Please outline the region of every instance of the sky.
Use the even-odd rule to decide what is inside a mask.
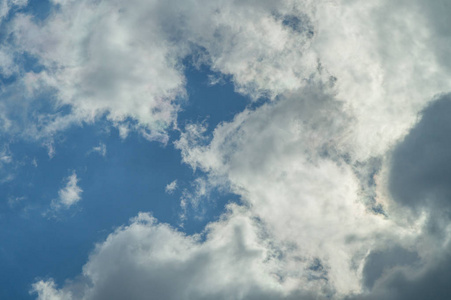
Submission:
[[[0,299],[74,300],[165,299],[171,300],[250,299],[298,300],[445,299],[451,298],[451,98],[451,0],[415,0],[279,0],[0,0]]]

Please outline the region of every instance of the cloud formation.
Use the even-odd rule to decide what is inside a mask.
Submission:
[[[129,226],[121,227],[111,234],[103,244],[99,244],[84,268],[83,278],[76,282],[70,283],[61,290],[56,290],[53,281],[39,281],[32,286],[41,299],[144,299],[150,296],[161,299],[273,299],[281,298],[296,299],[285,290],[284,285],[295,287],[294,282],[281,282],[274,261],[276,253],[272,253],[257,232],[263,232],[257,221],[250,218],[242,208],[230,205],[229,211],[221,220],[208,226],[203,243],[200,236],[187,236],[164,224],[159,224],[150,215],[142,213],[132,220]],[[296,296],[310,296],[297,291]]]
[[[175,145],[181,151],[183,162],[207,174],[196,182],[196,195],[183,195],[181,206],[186,209],[188,201],[196,202],[212,188],[225,188],[241,197],[242,206],[231,206],[218,222],[209,223],[203,236],[185,235],[145,214],[141,214],[98,245],[83,269],[82,277],[57,288],[52,280],[38,281],[32,287],[40,299],[145,299],[150,295],[162,299],[383,299],[445,298],[450,292],[442,278],[448,278],[450,228],[449,223],[449,96],[435,97],[450,91],[448,49],[451,42],[449,5],[442,1],[333,1],[208,1],[200,0],[178,1],[55,1],[49,17],[41,22],[26,14],[16,14],[8,29],[16,49],[37,59],[42,69],[23,72],[17,85],[26,87],[27,97],[31,104],[38,95],[50,93],[53,106],[61,109],[69,106],[69,112],[35,117],[42,122],[35,126],[50,134],[76,123],[91,122],[105,115],[126,137],[128,130],[138,130],[148,139],[168,142],[167,130],[177,127],[177,114],[186,98],[184,68],[187,60],[229,77],[237,91],[249,97],[251,102],[266,97],[269,101],[251,106],[235,116],[232,121],[219,124],[209,136],[204,123],[186,125]],[[82,198],[75,171],[59,194],[58,206],[70,207]],[[8,56],[0,51],[0,64],[5,75],[16,72]],[[176,188],[176,181],[165,187],[169,193]],[[6,115],[1,126],[7,131],[9,119]]]

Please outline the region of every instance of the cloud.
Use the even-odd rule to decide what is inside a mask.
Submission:
[[[0,2],[0,19],[2,22],[4,18],[8,16],[9,13],[12,8],[21,7],[23,7],[27,5],[28,4],[28,0],[3,0],[1,1]]]
[[[364,284],[368,289],[372,289],[379,278],[387,274],[389,270],[400,266],[407,266],[411,265],[415,266],[415,263],[419,262],[420,258],[416,254],[398,246],[393,247],[388,249],[380,250],[374,250],[367,256],[365,261],[365,265],[363,269],[363,280]]]
[[[318,279],[318,284],[333,291],[337,296],[360,291],[361,273],[367,253],[377,245],[397,239],[409,239],[415,230],[409,232],[399,227],[391,220],[369,209],[359,196],[360,182],[346,158],[350,137],[349,129],[354,124],[353,119],[345,114],[341,105],[321,89],[303,89],[281,98],[276,102],[265,104],[254,110],[247,110],[237,115],[232,122],[223,123],[216,128],[210,141],[206,143],[202,136],[203,128],[190,125],[176,145],[181,149],[184,161],[196,168],[200,168],[211,176],[210,183],[226,182],[231,188],[248,206],[250,211],[266,225],[273,240],[291,246],[290,250],[284,249],[283,253],[291,263],[292,272],[307,273],[317,261],[326,272],[317,278],[327,278],[324,282]]]
[[[75,171],[65,179],[67,181],[65,187],[58,191],[58,199],[52,202],[52,208],[56,210],[62,208],[67,209],[79,202],[81,199],[81,195],[83,191],[77,184],[79,180]]]
[[[0,75],[7,78],[18,73],[20,68],[16,64],[14,55],[14,51],[11,46],[3,42],[0,46]],[[27,0],[0,0],[0,24],[3,23],[4,19],[8,17],[9,14],[12,9],[20,8],[25,6],[29,3]]]
[[[177,180],[175,180],[170,183],[166,185],[165,190],[166,193],[171,194],[177,189]]]
[[[33,285],[33,291],[38,294],[38,299],[144,299],[150,296],[161,299],[296,299],[302,296],[306,299],[320,299],[298,290],[299,286],[287,279],[283,282],[278,276],[279,270],[274,269],[275,254],[269,251],[257,233],[262,231],[258,222],[249,217],[245,210],[237,206],[230,206],[227,214],[219,221],[209,225],[205,234],[205,241],[201,242],[200,236],[187,236],[164,224],[160,224],[148,214],[142,213],[132,220],[130,225],[119,228],[107,238],[105,242],[98,244],[84,268],[82,277],[65,285],[62,289],[57,289],[52,280],[39,281]],[[290,289],[284,289],[285,284]]]
[[[410,299],[414,300],[427,299],[448,299],[451,292],[448,282],[451,275],[449,271],[451,264],[451,260],[448,252],[432,264],[422,268],[413,268],[409,266],[394,269],[386,273],[384,277],[377,283],[372,292],[366,294],[353,297],[348,297],[345,299],[357,299],[368,300],[377,299],[400,300],[405,300]]]
[[[106,156],[107,149],[105,144],[103,143],[99,143],[99,145],[92,148],[91,151],[87,152],[89,153],[87,154],[95,152],[99,154],[104,157]]]
[[[399,224],[406,227],[418,223],[417,237],[410,242],[401,247],[397,241],[384,247],[373,249],[366,259],[363,271],[363,279],[366,289],[362,294],[348,297],[345,299],[423,299],[427,298],[440,299],[447,299],[451,292],[447,283],[451,277],[449,272],[450,258],[450,244],[451,238],[450,231],[449,172],[449,151],[451,147],[448,136],[451,129],[448,115],[451,109],[451,99],[448,93],[435,98],[422,112],[417,123],[410,131],[403,140],[398,143],[391,154],[386,173],[387,180],[386,184],[390,196],[386,208],[391,218]]]
[[[23,79],[30,95],[45,90],[54,91],[56,106],[71,106],[70,116],[49,117],[46,127],[50,133],[76,122],[93,121],[105,114],[120,130],[123,138],[129,130],[138,130],[149,139],[167,140],[166,131],[175,125],[180,99],[185,97],[183,62],[187,57],[231,78],[237,91],[254,99],[267,96],[271,101],[245,109],[231,121],[222,123],[208,136],[205,124],[191,124],[182,129],[180,138],[176,143],[185,163],[206,173],[206,177],[198,180],[198,195],[205,195],[209,187],[222,187],[240,196],[244,206],[234,207],[219,221],[208,225],[205,239],[184,235],[144,214],[112,233],[106,241],[98,245],[83,270],[82,278],[57,288],[52,281],[38,281],[33,288],[40,298],[111,299],[157,297],[163,299],[247,299],[348,298],[401,299],[415,296],[440,297],[450,292],[443,282],[447,274],[449,246],[448,128],[446,100],[429,105],[435,95],[450,91],[449,65],[446,61],[450,32],[445,3],[429,5],[427,1],[251,1],[135,1],[129,2],[61,1],[46,21],[36,24],[29,15],[16,15],[10,31],[20,50],[35,56],[44,67],[41,72],[28,72]],[[74,172],[60,197],[70,203],[78,201],[81,190]],[[420,111],[424,117],[416,123]]]
[[[223,123],[216,128],[210,141],[204,134],[203,125],[190,125],[176,144],[181,150],[185,162],[208,173],[210,184],[228,183],[233,191],[242,197],[243,206],[231,205],[221,220],[208,225],[204,236],[186,235],[158,222],[147,214],[141,214],[127,226],[119,228],[97,247],[84,267],[80,278],[68,282],[58,288],[52,280],[37,281],[32,287],[40,300],[51,296],[57,299],[118,299],[126,297],[140,299],[152,295],[167,299],[319,299],[423,299],[429,297],[445,299],[448,294],[449,234],[448,225],[440,229],[441,236],[430,235],[428,220],[420,219],[405,223],[395,204],[409,206],[413,209],[436,209],[419,199],[409,203],[403,194],[392,190],[394,203],[382,203],[387,214],[378,213],[368,207],[360,194],[362,172],[356,174],[356,166],[344,155],[349,146],[349,128],[355,121],[343,114],[342,106],[330,95],[321,90],[311,89],[298,92],[239,114],[231,122]],[[446,169],[446,145],[448,95],[425,109],[423,117],[393,152],[389,179],[404,180],[395,185],[402,191],[409,186],[418,189],[417,194],[430,188],[410,179],[430,175],[429,167],[440,165]],[[424,156],[424,149],[438,149],[443,155]],[[413,161],[421,161],[414,173],[406,168]],[[380,195],[377,186],[375,202]]]
[[[241,2],[192,0],[188,1],[150,1],[134,0],[127,5],[119,1],[98,2],[91,1],[59,1],[47,19],[36,23],[30,15],[17,14],[9,28],[16,49],[36,58],[42,67],[41,71],[24,72],[23,83],[32,94],[54,93],[54,107],[69,105],[72,109],[70,117],[51,119],[45,127],[60,130],[83,121],[92,121],[105,114],[118,128],[128,128],[128,117],[138,122],[133,128],[144,133],[149,140],[167,141],[166,131],[175,125],[182,98],[186,97],[184,70],[184,62],[194,60],[194,64],[204,64],[218,73],[230,76],[237,91],[256,99],[263,96],[275,99],[279,96],[318,82],[335,85],[336,100],[345,103],[346,109],[355,119],[353,157],[361,161],[384,154],[414,124],[416,115],[435,94],[449,90],[451,86],[446,79],[450,70],[442,63],[445,52],[431,49],[446,49],[449,34],[446,17],[440,13],[444,11],[439,4],[429,5],[429,1],[420,0],[408,2],[381,1],[366,3],[344,1],[245,1]]]
[[[191,206],[198,214],[199,212],[200,205],[204,200],[209,198],[211,192],[212,186],[205,178],[201,178],[199,177],[194,180],[191,184],[191,189],[183,189],[182,195],[180,199],[180,204],[182,211],[180,217],[182,221],[186,220],[188,210]]]
[[[12,156],[11,151],[10,151],[8,146],[4,146],[2,150],[0,152],[0,166],[4,164],[10,164],[13,160]]]
[[[70,104],[73,121],[94,121],[97,117],[105,115],[114,122],[121,122],[128,118],[138,120],[140,125],[152,130],[148,137],[152,139],[164,139],[164,132],[174,121],[178,106],[174,101],[184,95],[184,77],[179,62],[179,49],[175,49],[159,32],[158,18],[154,9],[156,3],[137,1],[133,2],[131,10],[119,2],[113,1],[100,6],[94,1],[65,1],[51,11],[50,17],[36,24],[30,15],[18,14],[14,19],[11,26],[11,33],[19,50],[24,51],[37,58],[43,69],[38,72],[31,71],[25,74],[23,79],[30,92],[37,94],[43,91],[56,93],[54,105],[58,107]],[[62,126],[57,118],[52,124],[58,127]]]
[[[439,61],[434,49],[434,40],[438,37],[449,40],[443,30],[438,31],[434,25],[436,20],[433,14],[426,15],[424,7],[429,5],[429,1],[378,1],[362,2],[352,1],[320,2],[319,7],[316,11],[315,37],[310,48],[318,55],[322,68],[336,79],[336,98],[344,103],[347,109],[356,119],[353,147],[353,155],[356,159],[364,160],[374,156],[382,155],[407,133],[410,127],[414,125],[417,115],[437,93],[449,91],[451,87],[446,79],[449,75],[449,70]],[[440,17],[442,25],[449,24],[449,20]]]
[[[172,1],[166,2],[133,0],[128,6],[119,1],[109,1],[99,5],[97,1],[61,1],[52,9],[49,18],[36,22],[31,15],[17,13],[9,27],[16,54],[24,53],[37,59],[40,69],[24,71],[20,81],[32,99],[50,92],[52,105],[56,110],[67,105],[71,108],[69,115],[58,113],[48,120],[44,127],[40,129],[41,134],[51,135],[55,130],[62,130],[73,124],[93,121],[104,114],[117,126],[127,125],[129,117],[137,122],[136,130],[148,129],[146,136],[150,139],[166,140],[166,130],[174,125],[179,107],[178,99],[186,97],[183,61],[188,57],[197,57],[195,63],[206,64],[213,70],[232,76],[237,90],[254,98],[264,95],[274,98],[281,92],[296,88],[316,70],[316,60],[313,55],[303,53],[312,38],[308,4],[305,12],[292,1],[285,1],[276,5],[270,2],[256,4],[252,1],[239,4],[226,1]],[[290,24],[293,20],[297,22],[295,28]]]
[[[391,192],[395,201],[408,209],[419,211],[432,209],[437,213],[446,217],[451,217],[451,208],[449,200],[451,190],[448,183],[451,177],[450,167],[451,156],[450,151],[451,143],[448,137],[451,130],[451,123],[448,116],[451,111],[451,95],[443,95],[425,109],[419,122],[396,148],[393,153],[389,183]]]

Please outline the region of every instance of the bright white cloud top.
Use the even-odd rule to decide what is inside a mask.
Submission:
[[[197,173],[189,191],[176,179],[160,188],[170,196],[180,189],[180,221],[186,221],[188,207],[199,208],[202,200],[214,201],[214,191],[226,191],[239,196],[239,203],[229,203],[219,219],[209,222],[200,234],[187,234],[175,224],[160,223],[150,212],[142,212],[98,242],[79,275],[57,284],[53,278],[35,279],[31,294],[41,300],[86,299],[449,299],[451,220],[450,156],[451,101],[447,93],[451,92],[451,1],[409,1],[287,0],[279,1],[171,0],[93,1],[52,0],[50,14],[42,20],[27,12],[8,13],[12,6],[23,7],[26,1],[4,1],[0,14],[10,37],[0,47],[0,69],[4,77],[15,76],[17,80],[4,88],[0,117],[3,132],[53,147],[54,138],[75,126],[94,124],[105,118],[112,129],[116,128],[124,141],[131,132],[167,147],[174,146],[187,166]],[[193,66],[200,70],[205,67],[233,83],[236,92],[248,98],[248,107],[210,129],[207,120],[181,120],[179,116],[190,102],[187,68]],[[83,191],[75,170],[67,179],[52,206],[68,208],[80,201]],[[18,104],[31,112],[44,97],[55,110],[51,113],[39,111],[17,118]],[[40,68],[24,68],[14,62],[24,53],[36,60]],[[107,165],[111,147],[99,142],[91,151],[101,155]],[[221,80],[212,80],[210,84],[221,84]],[[173,130],[180,135],[171,139]],[[9,152],[3,156],[14,160]]]

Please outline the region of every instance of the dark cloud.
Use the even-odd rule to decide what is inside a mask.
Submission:
[[[451,95],[448,94],[439,98],[424,110],[421,119],[394,151],[389,181],[389,189],[396,202],[417,212],[425,209],[439,216],[451,217],[451,117]]]
[[[451,277],[451,257],[448,252],[444,257],[422,271],[418,271],[414,268],[409,267],[394,269],[390,272],[386,273],[386,276],[377,282],[370,293],[345,298],[348,300],[374,300],[378,299],[393,300],[422,300],[426,299],[443,300],[450,299],[451,293],[451,285],[449,284]]]
[[[442,300],[451,298],[451,254],[449,245],[446,245],[447,231],[451,215],[451,94],[439,97],[424,109],[418,122],[403,140],[397,145],[392,154],[391,166],[389,180],[389,190],[397,207],[413,212],[415,217],[425,212],[427,218],[418,241],[427,240],[432,243],[426,245],[433,254],[421,257],[417,253],[397,246],[393,246],[385,250],[373,251],[367,256],[363,272],[363,283],[367,290],[364,294],[356,295],[345,299],[361,300],[368,299],[409,300],[432,299]]]
[[[383,276],[386,272],[395,267],[400,266],[415,264],[419,258],[416,253],[407,250],[398,246],[396,246],[391,248],[384,251],[373,251],[368,255],[363,271],[363,282],[365,286],[369,289],[373,288],[377,280]]]

